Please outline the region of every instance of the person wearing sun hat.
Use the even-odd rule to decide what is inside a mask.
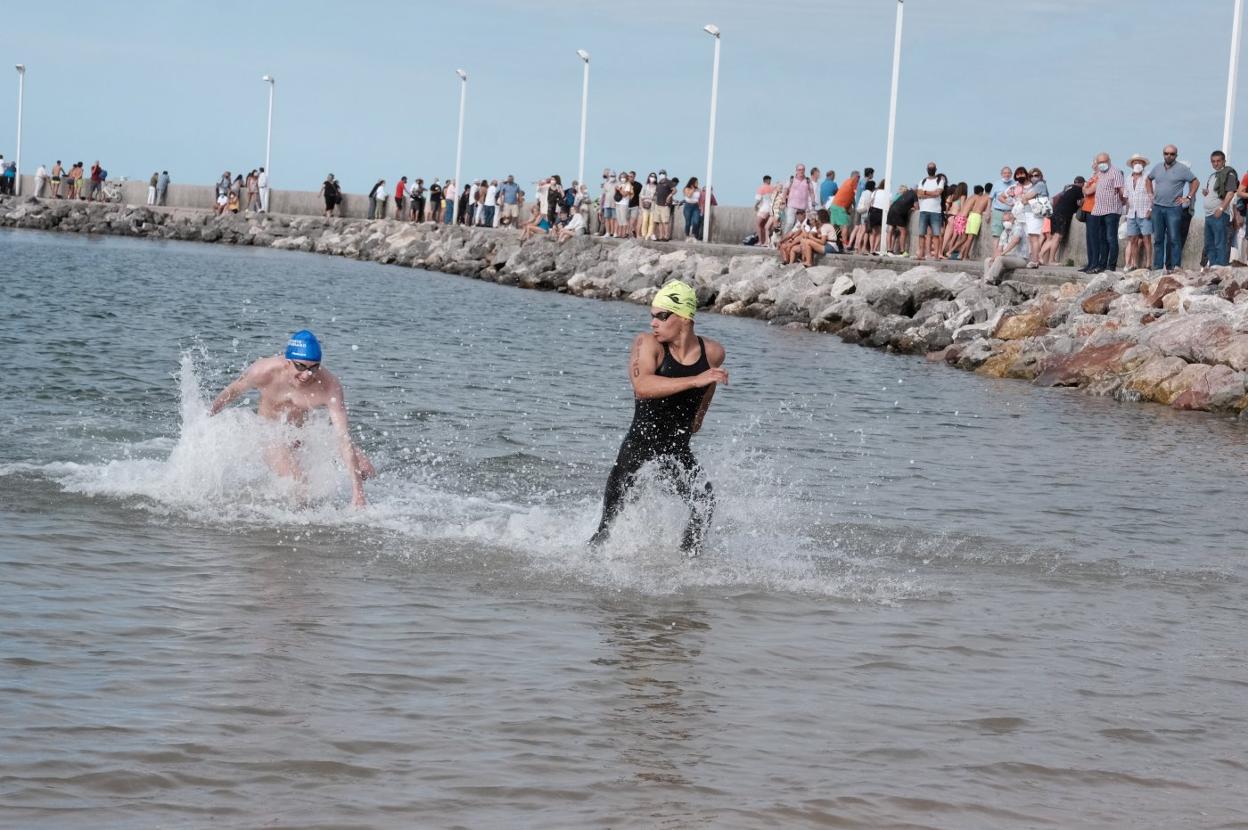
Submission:
[[[1124,179],[1123,193],[1126,203],[1124,216],[1126,244],[1124,269],[1129,271],[1135,268],[1148,268],[1152,261],[1152,247],[1153,227],[1151,218],[1153,206],[1153,189],[1146,172],[1150,160],[1138,152],[1127,159],[1126,167],[1129,172]]]
[[[700,553],[714,509],[713,489],[691,451],[690,438],[699,430],[718,383],[728,384],[728,372],[722,368],[726,352],[719,342],[697,336],[693,327],[698,302],[693,287],[674,279],[659,289],[650,306],[650,331],[634,337],[629,362],[629,374],[635,399],[634,417],[606,484],[602,517],[590,544],[597,545],[605,542],[641,467],[651,461],[657,462],[659,474],[669,482],[692,511],[680,545],[682,552],[691,557]]]
[[[283,354],[257,359],[233,382],[226,387],[211,404],[210,415],[215,416],[230,403],[250,390],[257,390],[260,396],[257,414],[264,419],[299,427],[312,409],[326,408],[336,437],[340,456],[352,482],[352,504],[358,508],[367,505],[362,482],[376,473],[373,465],[351,440],[343,388],[338,378],[321,365],[322,351],[319,339],[307,329],[291,334]],[[295,453],[302,447],[298,439],[290,443],[271,446],[265,451],[265,461],[277,475],[302,482],[303,473]]]

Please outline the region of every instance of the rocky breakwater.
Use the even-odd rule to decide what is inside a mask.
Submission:
[[[1099,275],[1086,284],[1065,284],[1001,313],[986,336],[950,346],[928,357],[989,376],[1025,379],[1042,386],[1069,386],[1125,401],[1152,401],[1179,409],[1243,414],[1248,401],[1248,269],[1218,269],[1212,273],[1186,272],[1150,279],[1147,273]]]
[[[1010,280],[992,286],[973,276],[891,261],[901,272],[881,267],[872,259],[833,258],[813,268],[781,265],[773,253],[740,252],[732,248],[629,242],[580,237],[562,244],[542,236],[522,244],[513,231],[438,227],[396,222],[248,214],[215,216],[207,212],[28,199],[0,203],[0,226],[256,246],[350,257],[469,276],[508,285],[560,291],[581,296],[648,303],[659,284],[676,277],[694,285],[701,303],[725,314],[754,317],[778,324],[840,334],[844,340],[909,353],[926,353],[989,336],[1003,311],[1036,296],[1035,285]]]

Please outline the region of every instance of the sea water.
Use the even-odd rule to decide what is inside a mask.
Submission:
[[[1238,422],[991,380],[752,321],[700,314],[697,331],[726,345],[730,385],[719,389],[694,449],[714,484],[718,505],[705,555],[690,561],[677,552],[685,506],[648,474],[605,548],[589,550],[605,480],[633,409],[625,366],[631,337],[648,326],[645,308],[514,289],[409,269],[267,250],[0,232],[0,825],[20,827],[483,827],[1243,827],[1248,786],[1243,518],[1237,495],[1246,449]],[[355,440],[379,467],[364,510],[353,509],[327,417],[315,415],[299,433],[303,488],[271,475],[262,454],[293,431],[256,418],[253,398],[209,418],[209,401],[252,360],[279,351],[290,331],[308,327],[323,339],[326,366],[343,379]]]

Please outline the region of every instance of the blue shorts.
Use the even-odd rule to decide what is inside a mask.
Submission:
[[[1150,218],[1129,218],[1125,220],[1125,233],[1127,237],[1140,236],[1151,236],[1153,233],[1153,226]]]
[[[613,219],[615,215],[615,209],[611,207],[604,207],[603,212],[604,218],[609,219]]]
[[[933,235],[941,235],[943,228],[943,215],[938,212],[928,212],[924,211],[919,213],[919,221],[917,235],[921,237],[926,235],[929,228]]]

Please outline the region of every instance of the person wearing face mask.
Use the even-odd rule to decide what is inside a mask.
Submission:
[[[1124,202],[1123,193],[1124,180],[1121,171],[1114,167],[1107,153],[1099,153],[1094,160],[1096,171],[1095,178],[1083,187],[1085,195],[1094,197],[1093,206],[1087,219],[1087,226],[1089,249],[1089,262],[1081,272],[1092,274],[1116,270],[1118,255],[1118,226]]]
[[[1009,166],[1003,166],[1000,172],[1001,178],[992,199],[991,235],[995,238],[1001,236],[1004,215],[1010,211],[1012,204],[1009,193],[1013,185],[1013,169]]]
[[[1127,241],[1124,268],[1128,270],[1139,268],[1148,268],[1152,261],[1152,247],[1153,227],[1151,218],[1153,205],[1153,185],[1145,173],[1149,160],[1138,152],[1129,158],[1127,163],[1131,173],[1124,179],[1124,194],[1126,198],[1125,231]]]
[[[653,211],[657,187],[657,177],[655,173],[649,173],[645,183],[641,188],[639,199],[641,212],[639,237],[644,239],[655,240],[653,220]]]
[[[1163,149],[1163,161],[1152,168],[1148,175],[1153,191],[1153,269],[1168,274],[1180,265],[1182,252],[1181,225],[1183,212],[1190,204],[1199,186],[1198,181],[1188,166],[1177,160],[1178,153],[1176,145],[1166,145]],[[1184,195],[1185,185],[1188,189]]]

